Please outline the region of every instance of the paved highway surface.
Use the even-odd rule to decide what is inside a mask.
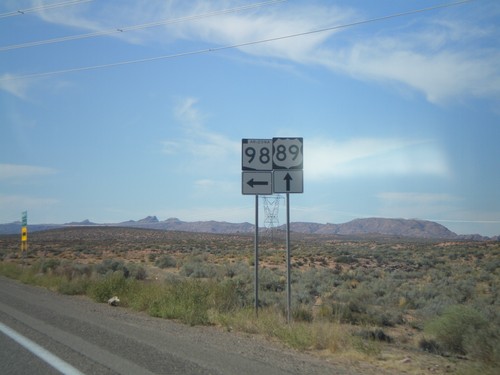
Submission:
[[[181,374],[185,375],[214,374],[242,375],[247,374],[271,375],[292,374],[354,374],[355,372],[276,345],[256,336],[225,332],[215,327],[191,327],[167,320],[154,318],[122,308],[95,303],[83,297],[74,297],[57,294],[42,288],[24,285],[0,276],[0,361],[2,374],[56,374],[60,373],[77,374]]]

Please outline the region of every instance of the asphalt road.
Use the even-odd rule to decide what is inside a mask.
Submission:
[[[94,303],[86,298],[60,295],[41,288],[26,285],[0,276],[0,361],[2,374],[56,374],[61,373],[108,374],[181,374],[185,375],[214,374],[242,375],[247,374],[277,375],[288,374],[355,374],[350,370],[282,347],[257,336],[225,332],[215,327],[191,327],[167,320],[154,318],[122,308]],[[25,340],[23,345],[17,340]]]

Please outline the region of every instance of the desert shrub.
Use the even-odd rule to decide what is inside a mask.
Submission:
[[[17,265],[18,264],[1,262],[0,265],[0,274],[7,277],[14,279],[19,279],[20,276],[23,272],[23,268]]]
[[[464,349],[469,356],[482,362],[495,365],[500,369],[500,333],[497,326],[496,327],[489,322],[483,325],[475,331],[471,332],[468,332],[464,344]]]
[[[479,312],[467,306],[459,305],[453,305],[446,309],[442,315],[427,324],[425,328],[427,332],[434,334],[440,347],[452,353],[463,355],[467,354],[466,348],[468,341],[472,339],[475,341],[474,337],[477,331],[485,329],[488,323]]]
[[[341,255],[335,258],[335,262],[339,263],[350,264],[356,263],[359,261],[352,255]]]
[[[243,262],[237,262],[239,263],[229,264],[225,264],[224,267],[224,276],[229,278],[233,278],[248,274],[250,271],[250,267],[249,269],[248,265]]]
[[[61,264],[60,260],[52,258],[51,258],[40,262],[40,272],[44,273],[44,274],[48,272],[53,271]]]
[[[106,302],[110,298],[116,295],[120,297],[120,298],[127,293],[131,285],[131,280],[127,280],[123,272],[124,271],[116,271],[101,278],[95,281],[89,286],[88,291],[89,296],[97,302]]]
[[[211,291],[210,296],[211,308],[223,313],[232,311],[237,308],[241,308],[246,307],[249,303],[248,296],[245,291],[238,282],[231,280],[227,280],[220,283],[211,283],[210,287]]]
[[[122,261],[120,261],[109,259],[107,259],[95,266],[95,271],[100,275],[102,275],[111,274],[117,271],[122,271],[124,277],[127,278],[129,275],[129,271]]]
[[[191,280],[186,280],[175,285],[165,288],[164,293],[149,306],[149,313],[154,316],[172,319],[178,319],[185,323],[192,325],[209,324],[208,309],[208,298],[209,294],[205,284],[199,281]]]
[[[145,280],[147,276],[147,274],[146,269],[142,266],[135,263],[129,263],[127,264],[127,268],[129,271],[129,277],[130,277],[136,280]]]
[[[164,254],[166,255],[162,255],[158,258],[156,258],[155,263],[156,266],[163,269],[166,268],[173,268],[177,266],[177,262],[175,258],[169,255]]]
[[[366,340],[368,340],[377,341],[391,343],[393,342],[393,338],[385,333],[383,330],[379,329],[371,330],[364,329],[354,334]]]
[[[286,279],[284,275],[277,272],[274,272],[264,267],[259,274],[260,281],[259,282],[260,289],[263,291],[280,292],[285,290]]]
[[[422,350],[432,354],[442,354],[442,352],[438,343],[433,339],[422,338],[419,342],[418,347]]]
[[[217,269],[215,265],[199,261],[198,260],[186,263],[181,267],[180,274],[187,277],[198,278],[211,278],[217,276]]]
[[[89,279],[85,277],[77,277],[79,278],[65,279],[61,280],[61,281],[57,287],[57,292],[68,295],[85,295],[91,283]]]
[[[292,317],[294,321],[301,322],[312,322],[313,320],[313,316],[311,308],[307,306],[303,305],[300,305],[292,309]]]

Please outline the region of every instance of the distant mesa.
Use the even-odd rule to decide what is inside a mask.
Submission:
[[[88,219],[86,219],[80,222],[74,222],[66,223],[63,225],[70,226],[78,226],[93,225],[97,225],[97,224],[92,222]]]

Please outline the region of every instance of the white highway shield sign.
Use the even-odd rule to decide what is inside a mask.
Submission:
[[[273,138],[272,142],[273,148],[273,170],[288,170],[290,169],[303,170],[303,138]]]
[[[242,139],[242,170],[264,171],[268,171],[272,170],[273,163],[272,162],[272,139]]]
[[[242,172],[242,195],[272,195],[272,172],[270,171],[268,172]]]
[[[303,193],[303,170],[278,170],[273,172],[274,173],[273,182],[273,189],[274,193]]]

